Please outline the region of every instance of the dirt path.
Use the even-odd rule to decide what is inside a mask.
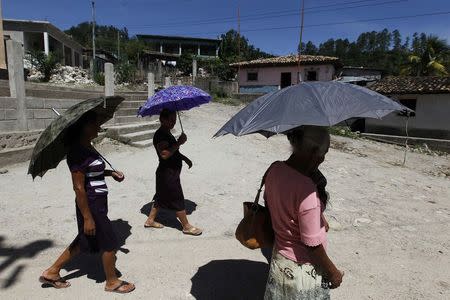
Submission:
[[[251,295],[261,296],[268,266],[260,252],[243,249],[234,238],[234,230],[242,215],[242,202],[253,198],[261,176],[270,162],[286,158],[290,151],[285,137],[280,136],[267,140],[261,136],[210,138],[215,132],[238,108],[212,104],[184,114],[182,116],[189,140],[182,151],[194,161],[194,169],[184,169],[182,179],[192,222],[205,229],[205,234],[198,238],[182,236],[171,214],[166,213],[161,217],[168,227],[163,230],[144,230],[143,224],[154,190],[154,175],[156,160],[154,149],[136,149],[107,142],[99,147],[127,177],[123,184],[110,183],[110,215],[124,245],[118,256],[118,268],[126,279],[136,283],[137,289],[130,299],[252,299]],[[450,166],[449,158],[409,153],[406,168],[397,165],[403,158],[402,150],[393,146],[367,141],[336,137],[322,169],[328,178],[331,201],[327,214],[331,224],[329,252],[336,264],[346,272],[342,287],[332,293],[333,299],[450,299],[450,235],[450,180],[438,174]],[[66,290],[43,289],[37,281],[39,274],[71,240],[75,235],[76,229],[73,193],[67,168],[64,161],[58,168],[34,182],[26,174],[27,164],[11,166],[8,173],[0,175],[0,294],[2,299],[106,299],[117,298],[103,292],[101,265],[95,256],[72,262],[64,274],[70,274],[72,287]]]

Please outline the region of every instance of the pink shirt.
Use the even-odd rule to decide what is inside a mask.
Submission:
[[[327,241],[325,228],[322,221],[321,214],[321,202],[317,195],[316,186],[310,178],[303,175],[283,162],[275,162],[266,177],[264,198],[269,208],[273,227],[275,234],[275,244],[276,248],[280,254],[289,259],[299,263],[312,263],[310,255],[310,249],[306,246],[317,246],[321,244],[326,248]]]

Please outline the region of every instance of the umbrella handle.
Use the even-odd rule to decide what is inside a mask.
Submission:
[[[181,128],[183,134],[184,132],[183,126],[180,116],[179,111],[177,109],[177,113],[179,121]]]

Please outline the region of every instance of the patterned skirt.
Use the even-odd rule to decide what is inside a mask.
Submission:
[[[269,275],[264,298],[266,300],[276,300],[280,299],[287,300],[309,300],[313,299],[322,300],[330,300],[330,292],[327,283],[323,282],[323,278],[319,271],[316,270],[312,264],[299,264],[286,258],[277,252],[274,252],[271,262]]]

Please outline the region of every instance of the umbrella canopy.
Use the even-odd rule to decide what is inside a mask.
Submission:
[[[50,169],[56,168],[60,161],[63,160],[67,153],[67,149],[64,144],[64,137],[67,129],[77,121],[81,116],[89,111],[97,112],[99,124],[103,124],[113,117],[118,105],[125,99],[121,97],[101,97],[83,101],[69,108],[64,114],[57,117],[41,134],[34,148],[29,166],[28,173],[32,175],[33,179],[37,176],[42,176]]]
[[[184,111],[210,102],[211,98],[209,94],[202,90],[192,86],[176,85],[178,86],[172,86],[158,92],[150,98],[147,101],[138,111],[138,115],[143,117],[147,116],[158,115],[164,109],[168,109],[172,111]]]
[[[253,133],[260,133],[268,137],[275,134],[282,133],[302,125],[331,126],[348,119],[357,117],[366,118],[380,118],[394,111],[401,110],[410,110],[400,104],[380,94],[366,88],[355,85],[332,81],[327,82],[304,82],[263,96],[257,99],[244,108],[229,120],[214,136],[218,137],[230,133],[236,136],[240,136]]]

